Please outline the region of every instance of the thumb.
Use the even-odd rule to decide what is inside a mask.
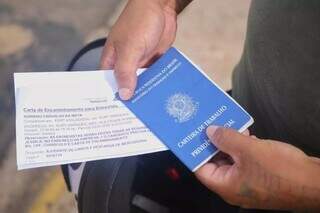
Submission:
[[[136,72],[138,68],[139,64],[140,56],[139,58],[139,53],[133,52],[135,51],[131,52],[127,50],[121,50],[117,51],[117,57],[114,69],[115,69],[115,77],[117,81],[119,90],[119,95],[122,100],[127,100],[131,98],[134,93],[137,81],[137,76]]]
[[[250,147],[250,140],[254,140],[249,136],[246,136],[234,130],[229,128],[225,128],[214,126],[209,126],[206,131],[208,136],[211,141],[218,149],[227,154],[228,154],[233,157],[233,156],[237,157],[241,152],[248,151]]]

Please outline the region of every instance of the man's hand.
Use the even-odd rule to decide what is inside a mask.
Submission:
[[[296,210],[315,209],[320,209],[320,165],[319,158],[309,157],[300,150],[288,144],[271,140],[263,140],[241,134],[229,129],[213,127],[208,127],[207,132],[210,139],[223,153],[219,153],[214,159],[197,170],[196,175],[199,180],[210,189],[216,192],[231,204],[238,205],[245,208],[276,209]]]
[[[146,66],[166,51],[172,44],[175,38],[177,25],[176,21],[178,12],[182,10],[190,0],[129,0],[125,8],[109,34],[104,49],[101,60],[101,69],[115,69],[115,76],[118,82],[120,98],[127,100],[133,95],[137,79],[136,72],[137,68]]]

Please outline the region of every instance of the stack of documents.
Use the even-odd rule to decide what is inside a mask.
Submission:
[[[117,94],[117,86],[112,71],[57,72],[15,73],[16,123],[17,158],[18,169],[22,169],[119,157],[130,156],[167,150],[167,146],[190,170],[194,171],[211,158],[217,151],[205,134],[205,129],[210,125],[218,125],[243,131],[253,123],[251,116],[239,105],[213,82],[198,68],[188,59],[175,48],[171,48],[147,70],[139,70],[138,84],[133,98],[128,101],[120,101]]]

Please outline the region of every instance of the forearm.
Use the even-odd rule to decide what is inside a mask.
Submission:
[[[274,174],[269,182],[273,183],[267,187],[270,192],[268,196],[274,205],[268,206],[272,209],[281,209],[290,210],[294,212],[319,212],[320,208],[320,163],[313,160],[315,159],[311,157],[307,157],[307,158],[296,163],[301,165],[297,168],[302,168],[294,171],[289,169],[285,170],[283,174],[279,176]]]

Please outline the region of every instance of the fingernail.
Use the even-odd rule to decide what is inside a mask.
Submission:
[[[119,97],[123,100],[128,100],[130,99],[132,94],[130,89],[126,88],[120,88],[119,91]]]
[[[214,134],[218,128],[218,126],[210,125],[212,126],[209,126],[206,130],[207,135],[209,136],[210,134],[210,136],[214,135]]]

